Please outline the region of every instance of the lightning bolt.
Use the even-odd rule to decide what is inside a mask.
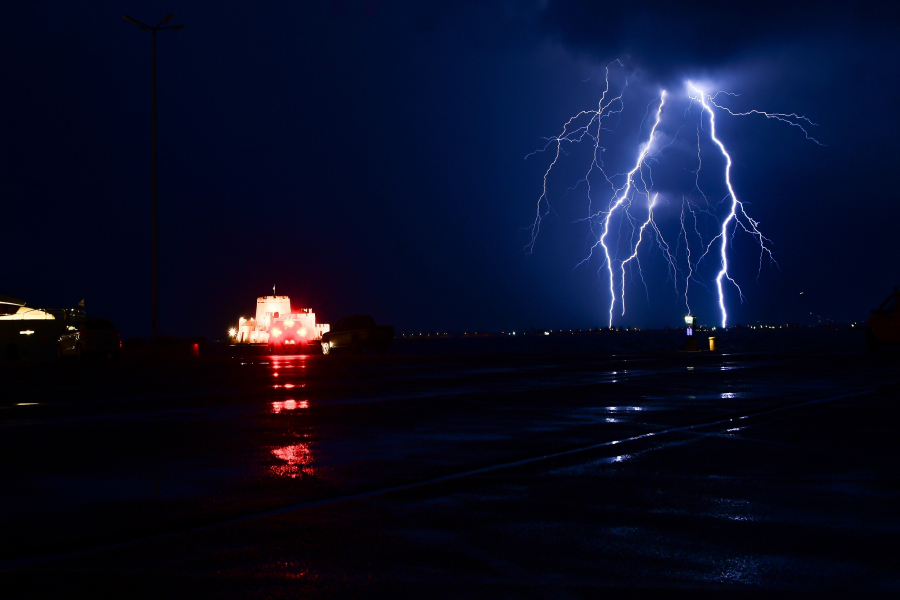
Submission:
[[[569,191],[585,182],[587,190],[588,215],[575,221],[587,223],[595,241],[575,269],[591,260],[596,252],[602,255],[610,297],[608,313],[611,328],[617,301],[621,303],[621,315],[625,314],[626,269],[635,265],[646,290],[647,285],[642,272],[639,251],[650,230],[665,258],[678,297],[680,272],[685,280],[683,296],[686,309],[691,313],[690,300],[691,280],[708,289],[698,274],[701,264],[710,254],[719,254],[715,282],[722,328],[727,327],[728,315],[725,300],[726,282],[734,286],[742,302],[744,298],[741,288],[729,271],[728,245],[739,230],[754,237],[760,248],[758,277],[765,257],[776,266],[770,242],[759,229],[759,222],[750,217],[743,202],[739,199],[732,182],[732,158],[716,131],[716,109],[735,117],[757,115],[800,129],[808,140],[824,145],[812,136],[807,127],[817,125],[807,117],[793,113],[772,113],[755,109],[744,112],[733,111],[716,100],[720,95],[738,96],[729,92],[706,93],[691,82],[687,82],[689,106],[684,112],[684,120],[688,119],[695,102],[700,106],[700,122],[696,129],[696,170],[692,170],[695,190],[699,192],[706,206],[695,207],[690,197],[682,196],[678,242],[673,253],[653,215],[660,193],[655,191],[651,163],[659,163],[662,152],[674,144],[679,134],[651,155],[668,97],[666,90],[662,90],[656,100],[650,101],[640,127],[641,131],[653,105],[658,100],[649,134],[639,147],[636,159],[630,170],[608,177],[600,154],[605,150],[600,144],[601,132],[611,130],[603,126],[604,119],[624,112],[623,91],[617,94],[610,92],[610,66],[623,66],[621,62],[615,61],[606,66],[606,84],[596,110],[581,111],[567,121],[560,134],[546,139],[544,147],[528,155],[555,149],[552,161],[544,173],[542,191],[538,199],[527,252],[533,253],[543,218],[553,209],[549,201],[548,178],[564,153],[564,145],[589,139],[593,142],[591,161],[586,173]],[[709,136],[725,161],[724,181],[727,194],[714,207],[700,186],[700,173],[703,166],[700,143],[704,121],[708,122]],[[594,211],[594,191],[590,183],[595,170],[600,173],[611,191],[603,209]],[[704,214],[704,228],[714,219],[717,232],[706,243],[698,225],[697,211]],[[639,197],[646,197],[647,218],[640,222],[631,214]],[[618,223],[619,238],[613,243],[609,239],[614,217]],[[617,257],[623,243],[628,247],[628,256],[622,260]],[[692,239],[698,241],[702,252],[692,253]],[[719,207],[726,202],[728,211],[722,218]],[[692,234],[688,232],[687,213],[693,221]],[[684,270],[678,269],[681,255],[687,265]],[[685,245],[684,255],[679,251],[682,240]],[[623,239],[623,227],[631,231]]]
[[[692,314],[689,301],[689,288],[690,282],[693,277],[694,266],[691,260],[691,253],[687,230],[685,223],[685,206],[693,217],[694,225],[694,231],[702,243],[702,237],[697,229],[696,214],[690,204],[690,200],[682,196],[682,207],[680,217],[681,233],[685,243],[685,247],[687,267],[688,271],[685,279],[684,300],[688,315]]]
[[[611,299],[609,310],[609,325],[612,326],[616,296],[615,291],[613,263],[606,241],[612,216],[626,201],[631,201],[630,194],[632,190],[635,173],[640,171],[641,179],[645,192],[649,193],[649,188],[643,176],[643,168],[646,163],[646,159],[652,144],[654,135],[659,124],[665,99],[666,92],[662,91],[660,97],[660,103],[656,113],[656,118],[652,127],[646,143],[642,146],[635,165],[627,174],[625,183],[621,188],[617,189],[603,219],[603,232],[595,246],[600,245],[603,249],[607,269],[609,276],[609,286]],[[634,247],[634,253],[622,263],[623,283],[622,293],[623,315],[624,313],[624,264],[636,255],[641,241],[644,228],[652,219],[652,207],[655,202],[655,197],[649,208],[648,222],[643,225],[640,230],[641,235]],[[600,217],[600,212],[591,216],[595,218]]]
[[[718,293],[718,302],[721,314],[721,322],[724,329],[727,324],[727,312],[724,299],[723,280],[727,279],[737,289],[742,302],[743,296],[739,284],[729,275],[727,249],[729,237],[728,233],[734,220],[734,230],[739,225],[748,233],[756,237],[761,249],[760,262],[760,270],[763,255],[768,254],[770,261],[775,262],[771,250],[765,245],[769,240],[758,230],[758,224],[746,213],[744,205],[738,198],[731,181],[731,175],[732,159],[721,140],[716,136],[715,125],[715,114],[712,109],[712,97],[704,93],[688,81],[688,86],[697,96],[692,95],[690,99],[699,101],[704,111],[709,115],[710,129],[710,137],[719,149],[726,161],[724,176],[726,186],[728,193],[725,199],[731,198],[730,211],[722,222],[720,233],[710,241],[706,251],[718,240],[720,244],[721,267],[715,280]]]
[[[638,253],[638,249],[643,238],[643,233],[647,226],[653,223],[653,209],[659,194],[654,194],[648,206],[648,214],[647,218],[638,230],[638,240],[634,247],[633,253],[627,258],[621,262],[621,289],[623,290],[621,303],[622,303],[622,313],[623,317],[625,313],[625,301],[624,297],[625,277],[625,268],[628,263],[633,260],[639,265]]]

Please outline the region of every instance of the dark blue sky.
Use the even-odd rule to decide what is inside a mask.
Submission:
[[[810,143],[795,129],[758,118],[717,117],[721,136],[734,155],[737,192],[772,243],[780,268],[764,267],[757,281],[758,253],[747,238],[736,238],[733,276],[743,285],[745,303],[731,297],[731,323],[809,321],[810,313],[843,322],[861,319],[900,281],[894,104],[900,79],[896,9],[820,5],[785,9],[780,2],[733,9],[720,4],[532,2],[418,2],[347,0],[258,6],[252,3],[94,2],[86,8],[59,2],[22,3],[5,9],[0,100],[1,293],[23,298],[32,306],[70,306],[85,297],[90,314],[111,316],[126,336],[150,333],[150,36],[122,19],[124,13],[153,24],[171,11],[184,30],[159,34],[159,101],[160,331],[216,338],[275,284],[298,305],[312,306],[326,323],[362,311],[403,331],[583,327],[606,324],[609,296],[595,262],[573,270],[591,244],[586,225],[573,222],[587,210],[581,189],[562,195],[578,176],[577,149],[549,186],[558,212],[547,219],[532,255],[523,252],[549,155],[526,157],[577,111],[597,108],[605,65],[618,57],[631,78],[624,113],[604,144],[614,172],[637,156],[641,116],[660,87],[680,94],[688,77],[740,94],[731,106],[807,114],[823,147]],[[629,311],[616,325],[676,326],[684,312],[657,251],[641,256],[647,286],[628,280]],[[717,323],[713,294],[696,285],[691,305],[702,323]],[[660,186],[666,200],[656,215],[664,231],[678,220],[679,191]]]

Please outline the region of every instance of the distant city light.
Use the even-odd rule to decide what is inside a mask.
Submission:
[[[234,338],[237,334],[237,330],[234,328],[230,328],[228,332],[230,337]]]

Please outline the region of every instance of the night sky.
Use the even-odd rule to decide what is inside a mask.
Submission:
[[[725,3],[347,0],[291,3],[177,2],[26,2],[5,6],[2,70],[0,293],[24,299],[30,306],[68,307],[85,298],[89,315],[112,317],[125,337],[150,334],[150,180],[151,36],[122,19],[123,13],[154,25],[168,13],[186,29],[159,33],[159,153],[160,333],[221,338],[238,317],[254,314],[256,297],[276,291],[317,312],[321,323],[364,312],[403,331],[494,331],[527,328],[585,328],[608,324],[609,295],[598,260],[574,269],[590,250],[585,187],[575,187],[584,150],[574,147],[548,185],[555,211],[546,218],[532,254],[525,251],[550,154],[529,155],[578,111],[596,109],[608,64],[619,58],[629,79],[622,114],[604,140],[604,158],[613,173],[633,162],[648,130],[640,121],[663,86],[682,103],[687,78],[738,94],[728,106],[806,115],[819,125],[809,130],[824,146],[808,141],[798,129],[757,117],[716,116],[720,136],[733,154],[735,189],[772,244],[778,268],[765,264],[757,277],[759,253],[748,236],[735,236],[733,275],[744,290],[744,304],[730,294],[730,323],[860,321],[900,282],[897,122],[894,105],[900,89],[899,9],[846,4],[786,7],[789,3]],[[628,280],[628,312],[613,324],[644,327],[677,326],[686,312],[657,249],[641,255],[646,289],[636,273]],[[680,216],[682,190],[668,183],[689,172],[689,162],[672,160],[659,165],[660,204],[655,215],[667,235]],[[717,324],[714,290],[692,283],[691,307],[702,323]],[[675,135],[682,113],[672,110],[667,131]],[[687,124],[682,141],[697,133]]]

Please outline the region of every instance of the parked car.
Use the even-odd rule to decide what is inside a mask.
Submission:
[[[865,327],[866,342],[870,350],[875,351],[883,344],[900,344],[900,288],[895,288],[892,294],[887,297],[878,309],[872,310]]]
[[[107,356],[116,360],[120,357],[122,344],[119,332],[110,320],[102,318],[94,318],[74,322],[67,326],[67,331],[58,338],[57,345],[57,355],[60,359],[66,356],[74,356],[79,360],[88,355]]]
[[[322,335],[321,344],[323,354],[329,354],[335,350],[346,349],[354,353],[360,353],[366,349],[373,349],[380,353],[386,352],[394,336],[394,327],[387,325],[376,325],[374,318],[367,315],[358,315],[341,319],[327,332]]]

